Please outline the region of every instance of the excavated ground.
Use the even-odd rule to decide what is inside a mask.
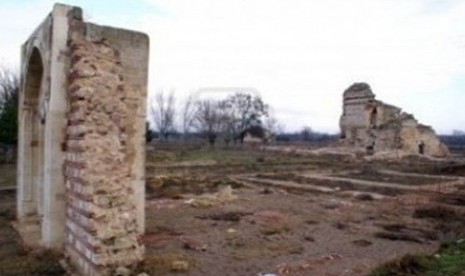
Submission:
[[[195,149],[179,151],[176,147],[165,149],[159,146],[156,151],[147,151],[147,232],[143,239],[146,249],[146,260],[138,269],[152,275],[262,275],[269,273],[279,275],[367,275],[377,266],[408,253],[433,253],[443,241],[454,240],[465,237],[465,186],[462,159],[439,161],[413,157],[398,161],[367,161],[363,159],[328,155],[313,156],[291,153],[264,152],[256,149],[215,150]],[[17,235],[7,222],[14,220],[14,192],[0,191],[0,232],[2,236],[0,254],[4,260],[0,265],[0,275],[16,275],[7,271],[45,271],[49,275],[60,275],[61,271],[54,265],[58,257],[54,255],[41,260],[38,256],[46,255],[22,248]],[[0,173],[0,182],[12,182],[3,179],[8,174]],[[13,267],[7,265],[12,259],[19,264]],[[6,167],[0,165],[0,171]]]
[[[461,218],[465,213],[465,180],[453,172],[443,173],[453,163],[416,158],[409,158],[402,161],[384,161],[368,162],[361,159],[348,159],[337,156],[304,156],[297,154],[279,154],[249,150],[243,151],[218,151],[207,153],[190,153],[196,156],[173,157],[171,162],[149,162],[148,179],[149,198],[147,204],[147,233],[145,240],[148,255],[159,273],[169,275],[177,271],[184,271],[189,275],[263,275],[270,272],[279,275],[365,275],[383,263],[409,253],[430,253],[435,251],[441,242],[465,237],[465,223]],[[223,196],[216,191],[224,191],[227,186],[233,187],[230,196]]]

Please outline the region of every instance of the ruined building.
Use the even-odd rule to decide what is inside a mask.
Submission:
[[[370,152],[375,152],[395,150],[400,150],[407,153],[418,154],[441,157],[448,154],[448,150],[446,146],[440,142],[433,129],[429,126],[423,125],[417,122],[413,115],[403,112],[400,108],[384,103],[376,99],[369,85],[365,83],[355,83],[345,90],[343,96],[343,113],[340,119],[341,137],[341,141],[344,145],[363,148]]]
[[[17,192],[17,228],[26,244],[63,250],[69,266],[82,275],[106,275],[118,267],[129,266],[143,259],[144,249],[139,240],[144,231],[144,182],[146,101],[149,41],[145,34],[84,22],[81,8],[57,4],[52,11],[36,29],[22,47],[21,82],[19,110],[19,130]]]

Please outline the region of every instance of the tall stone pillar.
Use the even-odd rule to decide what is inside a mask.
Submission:
[[[20,134],[18,166],[18,228],[26,241],[32,230],[35,234],[35,244],[64,250],[67,260],[76,271],[84,275],[109,275],[119,266],[130,266],[143,259],[144,247],[139,241],[144,231],[145,180],[145,128],[149,40],[145,34],[83,22],[81,8],[57,4],[51,13],[23,46],[22,85],[20,96]]]

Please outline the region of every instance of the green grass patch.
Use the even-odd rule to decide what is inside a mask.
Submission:
[[[461,276],[465,275],[465,239],[443,244],[436,254],[432,255],[427,255],[423,254],[417,255],[411,255],[409,254],[399,259],[389,262],[373,271],[370,275],[373,276],[406,276],[410,275],[433,276]]]

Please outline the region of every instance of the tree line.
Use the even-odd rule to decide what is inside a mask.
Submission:
[[[323,134],[315,133],[308,127],[304,127],[301,132],[291,133],[284,133],[283,127],[270,112],[270,107],[260,96],[242,92],[237,92],[222,99],[202,98],[197,97],[191,93],[183,102],[177,102],[173,91],[166,94],[162,92],[155,94],[153,98],[149,101],[148,120],[152,122],[152,128],[147,123],[147,141],[155,137],[165,142],[171,137],[185,140],[192,137],[202,138],[213,146],[219,140],[226,144],[242,143],[247,134],[265,141],[273,139],[292,142],[297,140],[310,141],[328,138]],[[0,67],[0,150],[5,151],[11,150],[17,143],[18,124],[17,122],[20,80],[17,72],[9,70],[4,67]]]
[[[264,102],[260,96],[250,94],[242,92],[237,92],[222,99],[200,98],[196,98],[194,94],[189,95],[184,102],[180,105],[179,110],[176,107],[176,101],[173,91],[167,95],[162,92],[156,94],[149,104],[149,119],[153,124],[153,130],[149,131],[149,138],[155,135],[162,141],[168,140],[170,136],[180,136],[185,139],[194,133],[203,138],[211,145],[214,145],[219,139],[227,145],[234,143],[242,143],[247,134],[257,137],[265,141],[271,139],[279,130],[279,126],[275,118],[269,114],[269,105]]]
[[[13,162],[15,154],[15,147],[17,143],[17,133],[18,129],[17,118],[19,98],[19,79],[17,74],[0,66],[0,162]]]
[[[0,144],[7,145],[15,145],[17,142],[17,119],[19,96],[19,79],[17,74],[7,69],[0,67]]]
[[[302,141],[319,143],[337,141],[339,135],[332,135],[313,131],[310,127],[304,126],[300,131],[292,132],[285,132],[283,127],[270,112],[270,106],[264,102],[260,96],[242,92],[237,92],[222,99],[200,98],[191,93],[184,101],[178,103],[173,92],[166,94],[159,91],[149,102],[148,119],[152,124],[147,123],[147,142],[154,137],[166,142],[170,137],[186,140],[192,137],[204,138],[212,146],[220,140],[226,144],[237,143],[242,143],[247,134],[260,138],[264,141],[275,140],[279,142],[289,142]],[[10,151],[17,143],[18,124],[17,120],[18,112],[20,80],[16,72],[0,66],[0,152]],[[451,147],[465,147],[465,131],[455,129],[451,135],[440,135],[441,140]]]

